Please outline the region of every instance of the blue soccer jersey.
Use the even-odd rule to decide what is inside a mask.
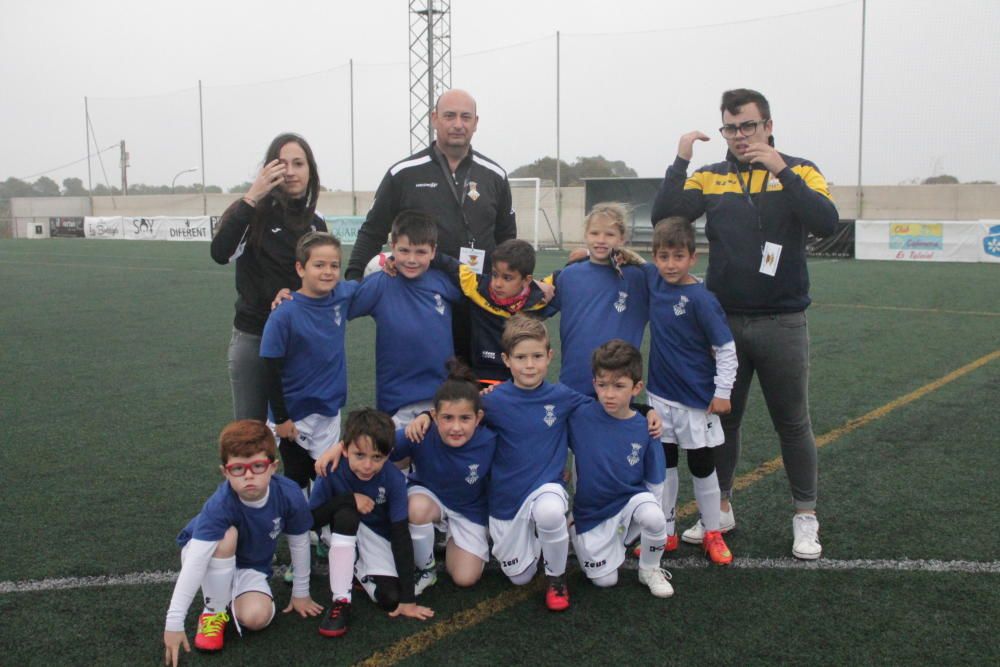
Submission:
[[[650,297],[650,323],[651,339],[648,376],[648,390],[661,397],[692,408],[707,409],[715,393],[716,364],[712,348],[722,346],[733,341],[723,310],[714,295],[700,281],[689,285],[670,285],[660,275],[653,264],[645,265]]]
[[[409,483],[424,486],[435,494],[446,507],[483,526],[487,524],[487,483],[496,449],[496,435],[486,427],[479,426],[469,441],[460,447],[451,447],[443,442],[436,425],[432,423],[422,442],[413,444],[406,438],[402,429],[397,431],[396,445],[391,457],[393,461],[412,457],[416,469],[409,476]]]
[[[309,501],[310,508],[318,509],[335,497],[349,493],[359,493],[372,499],[375,504],[371,512],[361,515],[361,521],[369,528],[386,539],[390,539],[390,528],[392,524],[408,519],[408,500],[405,476],[393,465],[387,462],[380,471],[369,480],[365,481],[358,478],[351,469],[345,452],[336,470],[329,471],[325,478],[316,478]]]
[[[620,338],[641,349],[645,327],[649,317],[649,299],[646,279],[640,267],[624,266],[621,278],[611,265],[603,265],[588,261],[570,265],[558,273],[555,282],[556,294],[549,306],[561,311],[560,332],[562,365],[559,378],[562,383],[579,392],[592,397],[596,395],[592,381],[591,355],[595,349],[609,340]]]
[[[270,577],[272,573],[271,564],[280,534],[301,535],[312,528],[312,516],[300,489],[296,483],[280,475],[273,475],[269,484],[267,500],[262,508],[250,507],[243,503],[227,481],[222,482],[200,511],[185,527],[177,537],[178,546],[184,547],[191,539],[213,542],[220,541],[230,527],[235,526],[238,532],[236,554],[236,567],[257,570]]]
[[[371,315],[376,323],[376,403],[379,410],[392,414],[402,407],[419,401],[430,400],[447,375],[445,364],[454,354],[452,334],[452,304],[463,298],[457,287],[443,272],[431,269],[416,278],[392,277],[384,273],[376,273],[363,280],[350,308],[349,318]]]
[[[347,389],[345,354],[345,334],[348,308],[358,288],[357,282],[340,282],[327,297],[313,298],[297,292],[290,301],[285,301],[271,313],[264,328],[260,348],[260,357],[283,359],[282,386],[286,409],[290,418],[297,421],[313,414],[334,417],[345,404]]]
[[[532,391],[519,388],[512,382],[505,382],[484,397],[485,422],[497,435],[497,443],[489,487],[489,516],[504,520],[512,519],[530,493],[546,483],[561,483],[568,451],[566,423],[573,410],[591,400],[561,384],[544,382]]]
[[[576,410],[569,419],[569,445],[574,453],[574,463],[577,474],[576,492],[574,496],[573,513],[577,533],[584,533],[619,513],[634,495],[648,490],[645,483],[658,484],[664,482],[666,465],[662,444],[648,433],[648,421],[640,413],[624,420],[610,416],[596,400]]]

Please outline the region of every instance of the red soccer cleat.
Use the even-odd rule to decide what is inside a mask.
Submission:
[[[731,552],[724,542],[721,531],[706,531],[703,540],[703,547],[707,557],[713,563],[719,565],[729,565],[733,559]]]
[[[563,611],[569,608],[570,604],[569,595],[566,585],[566,579],[565,574],[557,576],[547,576],[548,587],[546,592],[545,601],[547,608],[551,611]]]
[[[194,641],[195,647],[200,650],[212,652],[221,650],[224,645],[224,637],[226,625],[230,619],[228,613],[224,610],[216,613],[203,613],[199,618],[199,628]]]

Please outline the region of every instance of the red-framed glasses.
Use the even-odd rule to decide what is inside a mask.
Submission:
[[[240,462],[227,464],[222,467],[232,476],[237,477],[244,477],[248,470],[255,474],[264,474],[273,462],[268,459],[259,459],[248,462]]]

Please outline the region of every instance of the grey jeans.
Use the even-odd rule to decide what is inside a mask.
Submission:
[[[228,366],[232,391],[234,419],[254,419],[266,421],[268,400],[267,391],[266,366],[260,355],[261,336],[250,334],[234,328],[228,351]]]
[[[808,405],[809,353],[809,335],[805,312],[773,315],[751,315],[727,314],[727,321],[734,337],[739,365],[732,396],[732,412],[721,417],[725,440],[724,444],[714,450],[720,488],[724,497],[731,497],[735,471],[741,448],[741,424],[747,405],[750,386],[756,372],[773,426],[779,437],[783,462],[790,484],[795,507],[799,510],[815,510],[817,495],[817,454]]]

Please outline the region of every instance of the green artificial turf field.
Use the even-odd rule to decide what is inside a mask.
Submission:
[[[279,615],[269,630],[239,639],[232,631],[221,655],[185,655],[183,664],[397,664],[554,664],[998,664],[1000,648],[993,625],[1000,609],[1000,563],[995,555],[999,479],[992,455],[1000,433],[994,411],[1000,398],[1000,267],[994,265],[889,263],[823,259],[811,262],[814,305],[809,311],[812,342],[811,405],[820,451],[820,513],[824,558],[812,565],[790,559],[791,501],[763,400],[754,389],[745,428],[736,509],[738,528],[726,538],[737,559],[732,569],[711,568],[686,544],[665,559],[677,592],[671,600],[655,600],[637,581],[630,560],[616,589],[596,590],[571,563],[572,608],[559,616],[545,611],[540,588],[512,589],[492,565],[477,588],[459,591],[444,575],[420,600],[438,612],[430,623],[387,618],[359,594],[349,635],[332,641],[318,636],[315,621]],[[211,263],[206,244],[69,240],[0,241],[2,414],[3,418],[0,589],[0,665],[154,664],[162,659],[162,623],[179,561],[173,537],[219,483],[215,438],[232,413],[225,358],[235,295],[232,269]],[[349,409],[373,403],[373,325],[359,319],[348,330]],[[327,579],[317,570],[312,581],[313,598],[328,602]],[[541,253],[538,274],[560,267],[563,253]],[[272,584],[282,607],[289,590],[278,578]],[[681,504],[692,497],[682,461]],[[193,638],[195,601],[187,625]]]

